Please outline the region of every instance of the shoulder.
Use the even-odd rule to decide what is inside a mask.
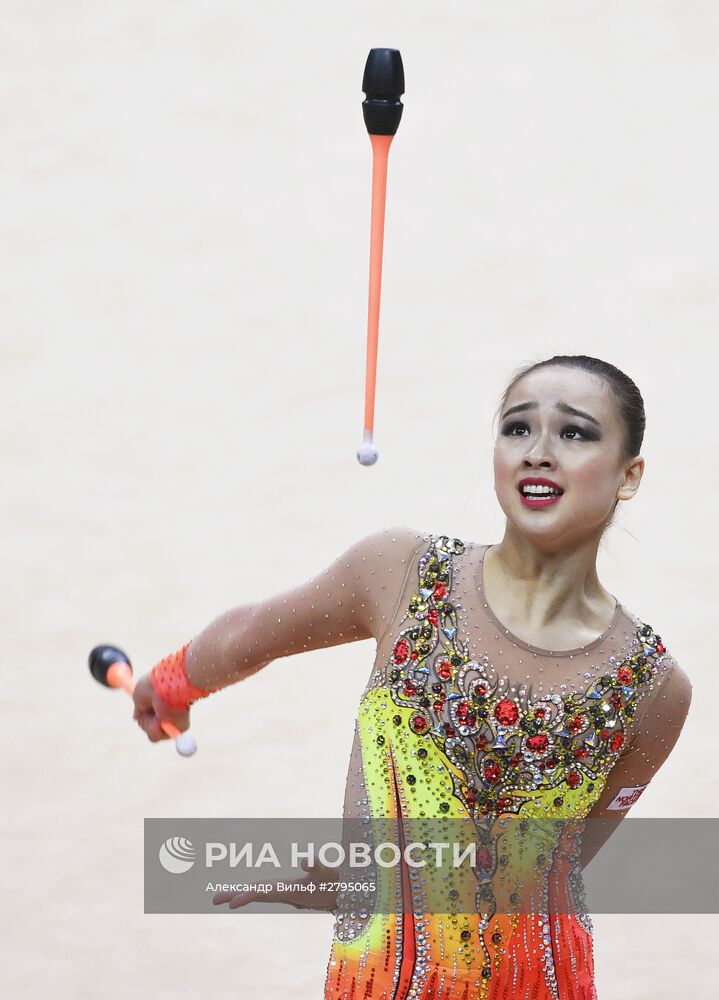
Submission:
[[[431,545],[433,537],[430,533],[404,525],[394,525],[375,530],[361,537],[354,546],[365,555],[374,555],[379,558],[397,559],[403,563],[416,552],[424,551]]]
[[[682,722],[687,715],[692,696],[692,685],[688,674],[676,660],[672,654],[667,651],[663,658],[663,672],[655,686],[655,693],[657,701],[665,704],[664,714],[669,713],[675,718],[681,718]]]
[[[689,675],[667,646],[666,642],[652,627],[633,616],[637,623],[637,634],[644,643],[644,655],[638,653],[638,658],[649,671],[648,682],[640,694],[639,707],[633,728],[632,745],[645,747],[651,744],[654,752],[660,752],[662,760],[677,740],[687,718],[692,698],[692,684]]]
[[[457,537],[402,524],[397,524],[375,530],[361,537],[345,554],[365,586],[379,585],[391,588],[398,587],[402,589],[412,581],[415,588],[427,573],[437,575],[445,572],[444,568],[452,557],[465,551],[465,543]]]
[[[353,562],[375,576],[378,571],[396,574],[420,574],[427,568],[431,568],[434,557],[440,564],[454,555],[461,555],[473,545],[456,536],[401,524],[396,524],[389,527],[383,527],[366,534],[356,541],[347,552]]]
[[[406,525],[393,525],[373,530],[356,539],[340,556],[338,562],[343,562],[368,586],[378,583],[378,579],[389,583],[394,579],[402,575],[430,545],[431,536],[427,533]]]
[[[651,671],[650,690],[662,689],[665,693],[670,691],[675,696],[691,694],[691,682],[686,672],[678,662],[670,647],[670,642],[652,626],[621,603],[626,619],[631,626],[635,637],[633,641],[635,648],[631,651],[632,661],[637,660],[642,664],[647,663]]]

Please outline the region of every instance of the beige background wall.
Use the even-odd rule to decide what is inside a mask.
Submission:
[[[363,533],[397,522],[481,541],[499,541],[504,522],[491,485],[492,414],[504,384],[518,364],[559,352],[597,354],[637,380],[647,406],[646,473],[639,495],[622,509],[601,550],[600,577],[622,602],[656,626],[693,681],[695,701],[677,749],[632,813],[637,816],[709,816],[717,813],[715,611],[717,383],[719,12],[712,2],[562,2],[238,3],[204,0],[107,3],[10,1],[3,6],[0,54],[2,101],[1,369],[3,595],[4,869],[0,977],[10,997],[109,1000],[150,995],[160,1000],[234,996],[320,998],[332,932],[329,915],[145,916],[142,911],[142,826],[144,816],[335,815],[340,808],[356,700],[372,666],[369,641],[281,661],[194,710],[198,756],[183,762],[169,743],[152,747],[132,721],[130,701],[91,682],[85,660],[96,642],[117,642],[130,653],[138,674],[189,639],[224,608],[301,583]],[[717,916],[595,917],[597,980],[601,1000],[708,998]],[[390,157],[376,432],[380,462],[364,469],[354,459],[362,428],[371,154],[360,110],[362,69],[370,46],[400,47],[407,79],[404,118]]]

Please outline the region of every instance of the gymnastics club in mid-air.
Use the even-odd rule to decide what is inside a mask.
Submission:
[[[373,152],[371,230],[364,423],[363,442],[357,451],[357,459],[361,465],[372,465],[377,461],[379,452],[373,442],[378,340],[387,174],[389,148],[400,123],[403,107],[400,97],[404,92],[405,85],[403,65],[399,50],[388,48],[373,48],[368,55],[361,88],[366,95],[362,109]]]
[[[113,688],[122,688],[132,695],[134,688],[133,672],[129,658],[120,648],[110,645],[97,645],[89,655],[89,668],[93,677],[102,685]],[[197,744],[193,736],[188,731],[182,732],[168,720],[162,720],[159,725],[167,735],[174,740],[177,752],[182,756],[191,756],[197,749]]]

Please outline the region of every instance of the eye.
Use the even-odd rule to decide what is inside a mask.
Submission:
[[[570,425],[562,429],[562,434],[566,433],[570,433],[575,435],[579,435],[579,439],[585,439],[588,437],[582,429],[574,425]],[[569,439],[572,440],[577,440],[576,436]]]
[[[519,428],[523,428],[528,430],[528,426],[526,422],[520,421],[511,421],[503,427],[502,434],[508,436],[518,436],[513,433],[515,429]]]
[[[596,440],[598,436],[575,425],[566,425],[561,429],[560,436],[569,435],[566,440]],[[525,436],[520,432],[529,431],[529,425],[524,421],[515,421],[505,424],[502,430],[502,434],[506,436]]]

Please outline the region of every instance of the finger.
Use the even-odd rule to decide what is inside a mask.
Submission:
[[[317,882],[322,881],[328,881],[332,882],[338,880],[338,871],[337,867],[330,867],[323,865],[316,861],[312,863],[307,859],[301,859],[300,864],[303,869],[312,875]]]
[[[217,892],[212,898],[213,904],[217,905],[225,903],[230,901],[234,894],[230,892]]]
[[[147,729],[148,736],[152,742],[157,742],[169,739],[168,735],[161,727],[160,720],[154,715],[149,718]]]
[[[139,726],[145,733],[150,741],[154,743],[169,738],[160,727],[160,723],[156,716],[150,711],[142,712],[137,721]]]
[[[271,885],[270,890],[261,892],[249,890],[243,892],[229,891],[219,891],[212,898],[213,905],[229,904],[230,909],[236,909],[251,902],[257,901],[286,903],[299,908],[315,908],[323,910],[331,910],[335,903],[335,893],[330,890],[320,891],[318,877],[314,874],[306,878],[292,880],[299,886],[313,883],[316,887],[316,892],[309,892],[300,888],[294,889],[278,889],[277,881]],[[330,870],[318,865],[309,865],[306,859],[300,862],[303,868],[322,868],[326,873]]]
[[[314,898],[324,894],[317,892],[309,892],[300,888],[279,889],[276,882],[269,890],[262,893],[250,891],[234,893],[229,905],[231,909],[235,909],[254,901],[259,900],[266,902],[279,902],[288,904],[298,908],[317,906],[319,901]],[[313,877],[294,880],[298,885],[306,885],[315,881]],[[321,909],[323,904],[319,903]]]
[[[172,722],[180,731],[184,731],[189,728],[189,710],[178,710],[173,708],[164,701],[156,692],[151,703],[155,714],[160,720]]]
[[[229,909],[236,909],[245,904],[256,899],[256,894],[248,892],[246,893],[241,893],[235,894],[229,904]],[[267,899],[267,894],[264,894],[263,898]]]
[[[294,903],[293,897],[298,895],[290,890],[278,890],[276,882],[269,891],[260,893],[250,890],[243,892],[221,892],[213,896],[213,903],[218,904],[229,902],[230,909],[236,909],[242,906],[260,899],[263,901],[283,902]]]

